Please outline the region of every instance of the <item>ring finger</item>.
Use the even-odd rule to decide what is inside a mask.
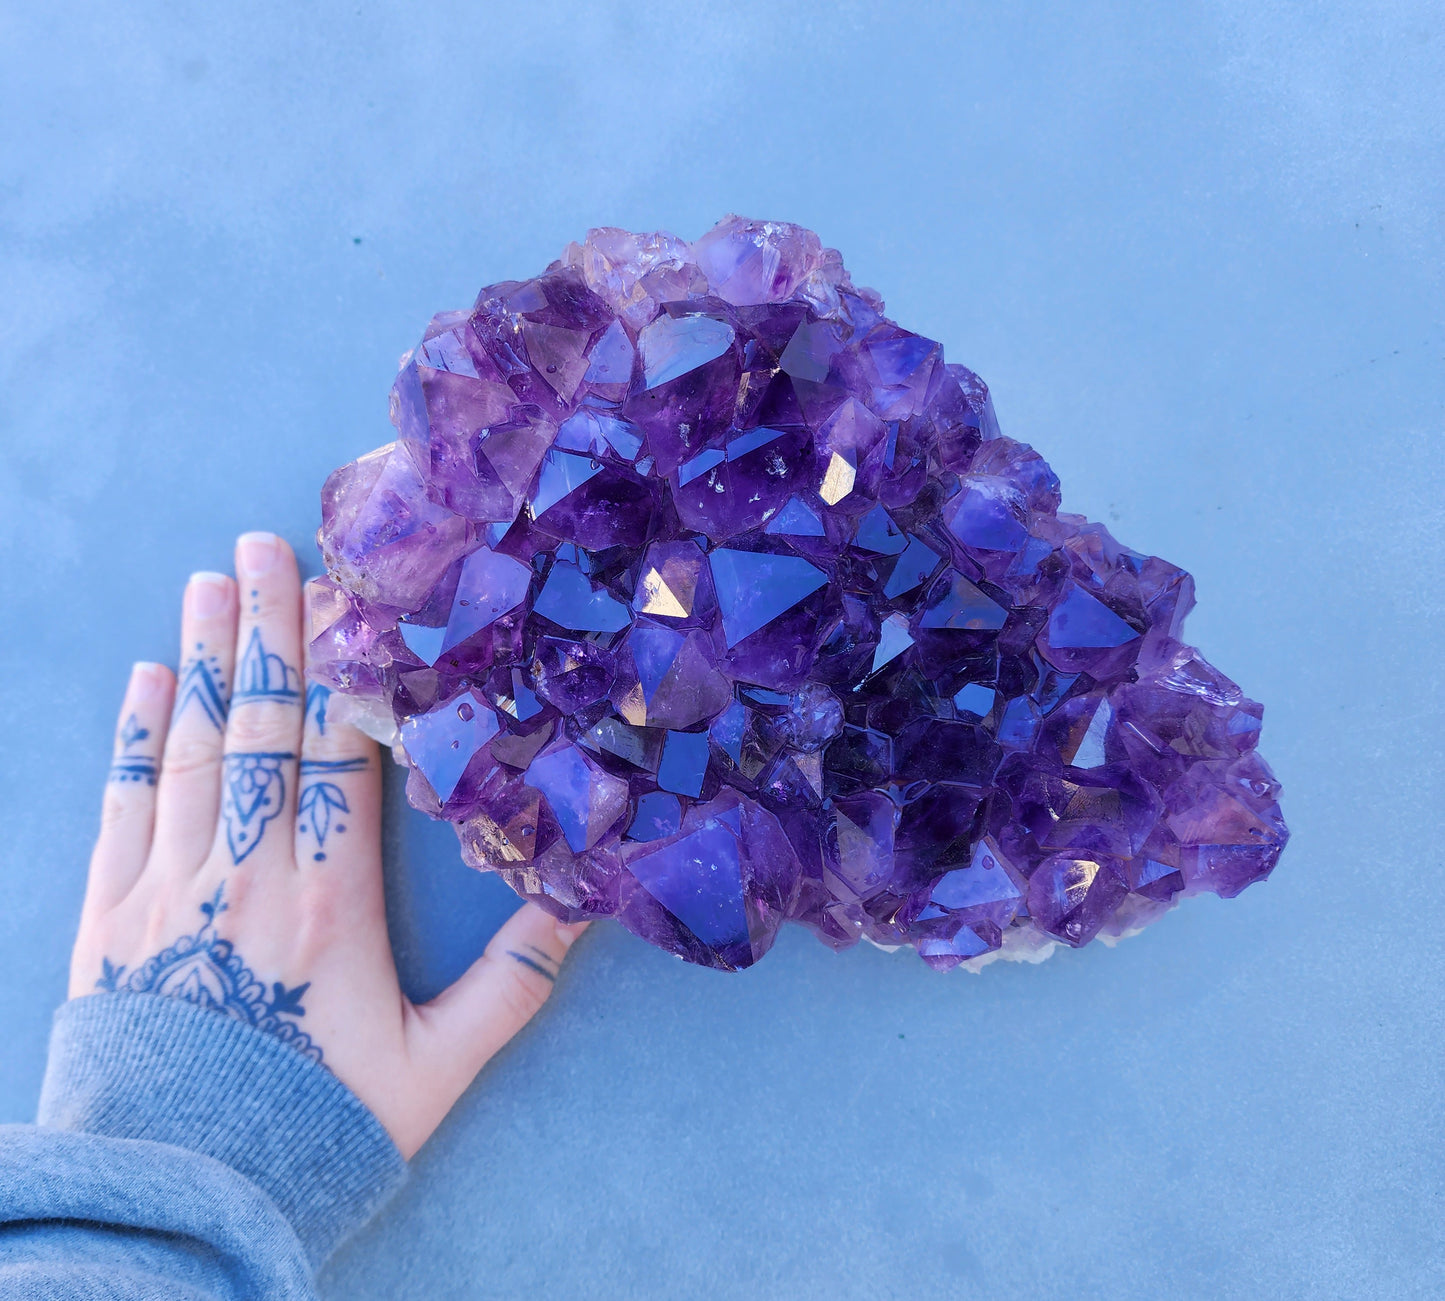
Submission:
[[[191,575],[183,598],[181,666],[158,792],[156,838],[162,862],[176,864],[186,873],[193,873],[209,852],[219,811],[221,759],[233,670],[237,620],[236,584],[228,574],[202,572]]]

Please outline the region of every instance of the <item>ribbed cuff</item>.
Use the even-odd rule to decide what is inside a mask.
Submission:
[[[227,1165],[173,1145],[25,1125],[0,1125],[0,1294],[11,1301],[28,1298],[154,1301],[158,1298],[264,1297],[267,1301],[316,1301],[311,1267],[297,1236],[273,1200]]]
[[[313,1267],[318,1267],[344,1238],[369,1219],[405,1179],[406,1163],[377,1118],[333,1074],[275,1038],[241,1022],[174,997],[149,994],[103,993],[70,1000],[55,1015],[37,1122],[43,1126],[169,1144],[203,1154],[231,1167],[270,1197],[292,1225]]]

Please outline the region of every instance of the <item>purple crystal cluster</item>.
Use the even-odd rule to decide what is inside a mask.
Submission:
[[[565,919],[605,916],[691,962],[737,970],[763,956],[784,921],[802,922],[828,944],[912,945],[935,969],[1045,953],[1138,929],[1190,892],[1231,896],[1270,873],[1287,838],[1272,772],[1255,750],[1263,710],[1179,638],[1194,586],[1184,570],[1122,547],[1102,526],[1060,511],[1059,480],[1035,451],[1000,434],[986,386],[928,339],[893,324],[876,293],[853,287],[838,255],[801,227],[731,218],[691,245],[668,235],[596,229],[537,278],[486,287],[471,310],[439,314],[404,360],[391,397],[397,441],[335,472],[325,485],[320,541],[330,573],[313,595],[311,674],[341,695],[332,707],[396,748],[413,805],[456,826],[464,858]]]

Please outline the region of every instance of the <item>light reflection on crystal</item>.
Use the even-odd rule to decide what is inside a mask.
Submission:
[[[857,476],[856,468],[851,459],[842,453],[834,451],[829,458],[818,493],[822,501],[829,506],[836,505],[852,492]]]

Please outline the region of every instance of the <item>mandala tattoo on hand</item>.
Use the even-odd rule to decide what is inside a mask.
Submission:
[[[102,973],[95,986],[106,992],[154,993],[181,998],[245,1023],[278,1038],[317,1063],[323,1063],[322,1049],[290,1019],[306,1016],[302,1002],[311,982],[288,988],[283,982],[273,982],[269,990],[234,951],[231,942],[217,937],[216,919],[229,908],[223,899],[224,881],[209,900],[199,906],[205,922],[195,934],[183,937],[130,972],[103,957]]]
[[[267,826],[284,808],[286,789],[283,765],[295,758],[291,752],[244,752],[224,754],[222,814],[226,827],[228,844],[234,863],[238,865],[260,844]]]

